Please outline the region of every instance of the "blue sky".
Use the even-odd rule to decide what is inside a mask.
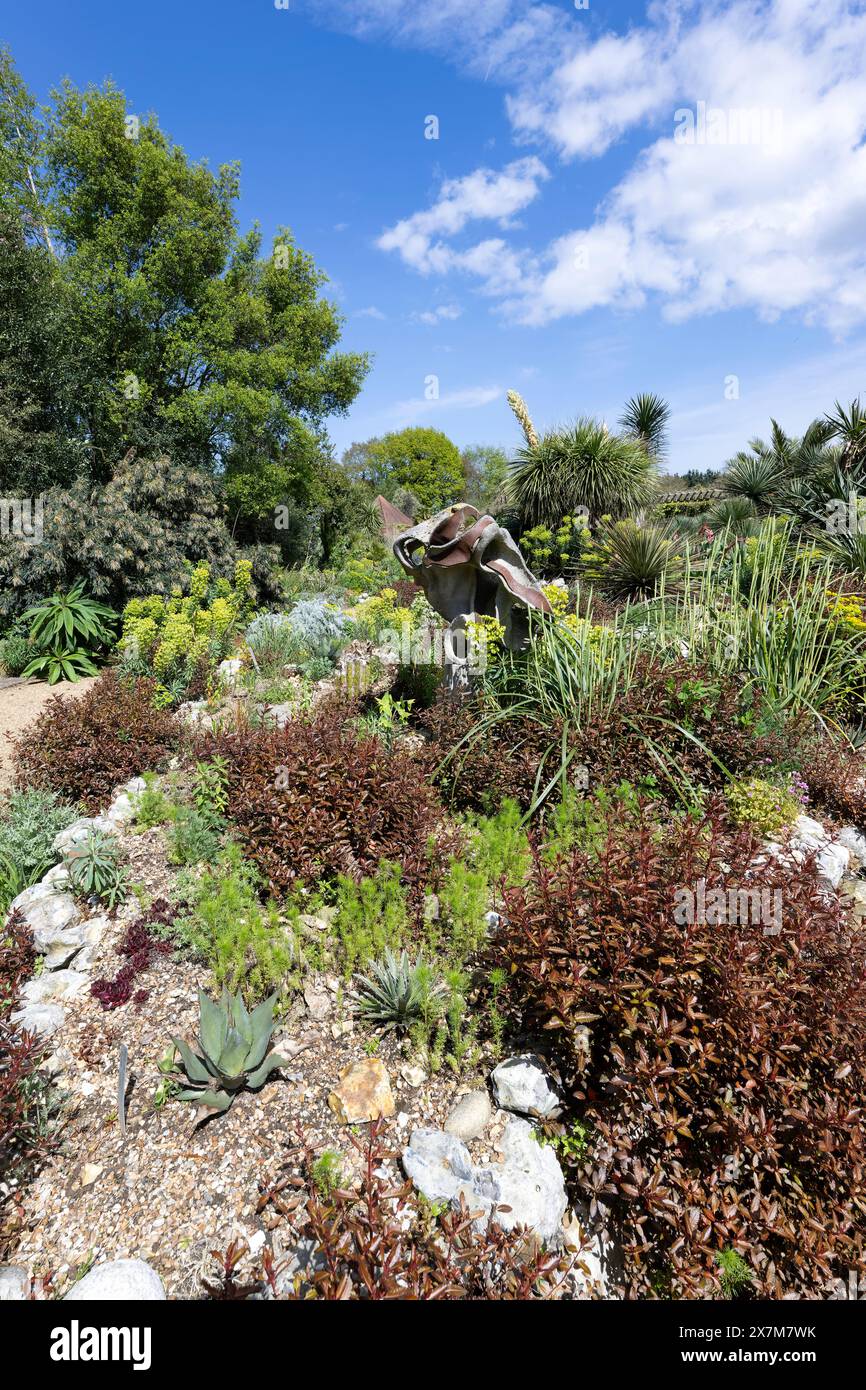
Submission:
[[[337,446],[413,423],[440,426],[459,444],[519,442],[504,391],[518,388],[540,427],[590,412],[614,423],[625,399],[641,389],[660,392],[672,405],[670,468],[715,467],[776,417],[792,432],[834,404],[866,391],[866,10],[848,0],[642,5],[592,0],[584,11],[568,0],[288,0],[190,0],[186,3],[42,0],[5,16],[0,31],[24,78],[41,100],[64,75],[81,85],[113,77],[134,113],[156,112],[164,129],[195,158],[242,162],[241,224],[259,221],[266,236],[285,223],[333,280],[330,292],[346,317],[344,344],[374,353],[373,371],[349,416],[330,425]],[[424,138],[430,116],[438,119],[438,139]]]

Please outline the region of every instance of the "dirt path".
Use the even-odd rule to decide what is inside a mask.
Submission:
[[[76,684],[65,682],[52,687],[43,682],[33,681],[0,686],[0,794],[13,784],[14,774],[10,759],[12,746],[38,715],[48,700],[58,695],[62,698],[76,698],[92,685],[97,678],[84,678]]]

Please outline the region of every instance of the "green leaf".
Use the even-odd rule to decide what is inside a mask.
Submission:
[[[228,1029],[228,1017],[226,1011],[205,995],[203,991],[199,991],[200,1025],[200,1040],[204,1054],[208,1058],[217,1061],[223,1049]]]
[[[220,1071],[226,1077],[235,1078],[243,1074],[244,1064],[249,1047],[249,1041],[233,1027],[228,1030],[224,1044],[219,1056],[218,1063]]]
[[[249,1089],[256,1090],[261,1086],[274,1069],[288,1065],[288,1061],[277,1053],[271,1053],[260,1066],[247,1077],[247,1085]]]
[[[175,1037],[171,1039],[181,1056],[186,1074],[192,1082],[210,1083],[212,1076],[204,1062],[196,1055],[184,1040]]]

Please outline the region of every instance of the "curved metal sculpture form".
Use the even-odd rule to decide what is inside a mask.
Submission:
[[[504,628],[504,644],[515,651],[528,641],[528,609],[551,613],[550,603],[527,566],[511,534],[488,515],[482,515],[470,504],[457,504],[401,532],[393,541],[394,554],[408,575],[423,588],[429,603],[449,624],[446,656],[452,683],[463,684],[468,677],[465,631],[467,620],[480,615],[495,616]]]

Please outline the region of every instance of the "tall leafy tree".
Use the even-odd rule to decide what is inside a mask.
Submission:
[[[457,446],[442,432],[433,428],[413,427],[353,445],[343,455],[343,465],[350,477],[368,484],[391,500],[398,491],[410,493],[417,502],[422,514],[429,514],[462,499],[464,480],[464,464]]]

